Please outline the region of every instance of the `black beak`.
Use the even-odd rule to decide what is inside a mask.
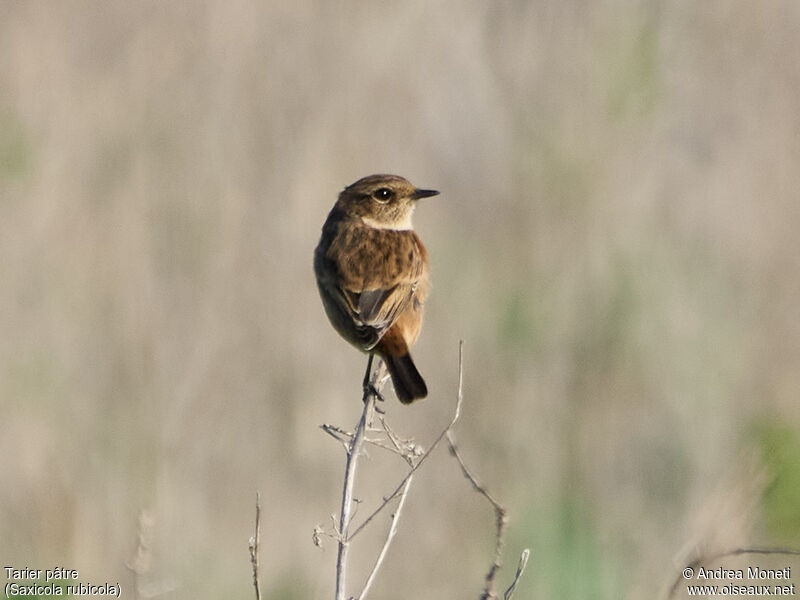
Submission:
[[[414,191],[413,198],[417,200],[428,197],[439,195],[440,192],[436,190],[421,189],[417,189]]]

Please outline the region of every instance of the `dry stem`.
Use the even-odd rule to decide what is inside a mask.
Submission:
[[[495,550],[493,560],[485,579],[486,584],[480,600],[487,600],[497,598],[495,590],[495,579],[502,565],[502,553],[505,541],[505,529],[507,522],[507,511],[490,493],[483,485],[479,483],[476,477],[467,466],[459,452],[452,432],[448,432],[447,436],[450,452],[457,460],[464,476],[471,484],[476,491],[486,498],[493,507],[495,512],[496,532]]]
[[[405,502],[412,479],[410,476],[406,482],[401,494],[399,502],[396,510],[392,517],[391,525],[382,549],[358,599],[359,600],[364,600],[366,597],[378,572],[382,565],[390,545],[396,533],[398,521]]]
[[[414,474],[422,465],[456,423],[460,416],[463,399],[463,340],[459,346],[459,376],[457,396],[457,401],[454,415],[450,422],[434,441],[428,450],[421,455],[418,462],[411,468],[397,487],[356,529],[352,534],[351,539],[355,537],[367,525],[395,498],[401,494],[404,487]]]
[[[261,594],[259,572],[259,565],[258,554],[260,538],[260,515],[261,511],[260,500],[260,493],[256,492],[256,506],[255,529],[254,536],[250,538],[249,547],[251,561],[253,573],[253,583],[257,600],[261,600]]]
[[[497,531],[494,558],[489,572],[486,577],[486,586],[481,596],[482,600],[496,599],[495,580],[501,565],[501,559],[505,538],[506,510],[477,479],[466,465],[457,448],[452,431],[460,416],[463,402],[463,340],[459,345],[458,383],[456,407],[452,419],[425,452],[420,453],[417,445],[400,439],[389,427],[383,417],[380,421],[388,444],[383,441],[367,438],[366,432],[370,426],[375,409],[375,400],[383,381],[385,367],[382,362],[364,389],[364,408],[356,429],[352,434],[334,426],[324,424],[321,428],[343,445],[347,452],[341,511],[338,526],[334,523],[338,547],[336,578],[336,600],[346,600],[346,579],[350,542],[380,513],[395,499],[399,498],[397,508],[391,519],[391,524],[384,544],[358,598],[365,599],[385,559],[388,549],[396,534],[399,518],[405,503],[413,476],[446,436],[452,454],[456,457],[463,473],[475,489],[491,503],[495,511]],[[355,501],[353,495],[358,459],[366,442],[393,452],[405,459],[411,467],[393,492],[351,532]],[[515,578],[504,594],[504,600],[510,600],[527,564],[529,553],[527,549],[521,555]],[[320,527],[314,531],[315,543],[319,543]]]
[[[516,573],[514,579],[504,595],[504,600],[511,600],[517,584],[521,577],[526,567],[530,554],[530,549],[525,549],[521,554]]]
[[[353,493],[359,456],[364,442],[364,436],[367,425],[371,420],[375,405],[376,394],[383,378],[384,365],[381,363],[372,376],[369,386],[365,386],[363,401],[364,407],[360,420],[347,448],[347,456],[341,508],[338,530],[338,548],[336,574],[336,600],[345,600],[346,594],[346,583],[347,565],[351,538],[350,533],[350,525],[354,508]],[[370,365],[373,360],[370,356]]]

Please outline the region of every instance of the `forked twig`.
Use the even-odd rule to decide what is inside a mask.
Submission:
[[[458,449],[452,432],[448,432],[447,437],[450,452],[457,460],[464,476],[478,493],[485,497],[495,510],[496,533],[495,550],[492,563],[485,579],[486,584],[480,600],[488,600],[496,597],[495,586],[495,579],[502,565],[502,553],[505,542],[505,529],[507,522],[507,511],[476,478],[464,461]]]
[[[335,425],[324,424],[319,427],[343,445],[347,452],[349,449],[349,444],[352,439],[352,434]]]
[[[356,429],[352,434],[334,426],[322,425],[323,430],[345,446],[347,456],[340,517],[338,525],[334,522],[335,537],[338,542],[336,585],[336,600],[346,600],[346,579],[350,542],[393,501],[399,498],[384,544],[357,600],[365,600],[379,571],[385,560],[389,548],[396,534],[399,519],[404,506],[414,474],[426,461],[443,439],[447,438],[451,453],[455,456],[464,475],[476,490],[490,502],[495,510],[497,531],[494,557],[481,599],[496,599],[495,580],[500,567],[507,520],[505,509],[477,479],[465,463],[458,450],[452,431],[460,416],[463,403],[463,340],[459,345],[457,401],[452,419],[436,438],[425,452],[419,453],[419,447],[397,437],[382,418],[383,431],[390,444],[367,437],[366,432],[371,423],[385,365],[381,364],[372,376],[368,386],[365,380],[364,409]],[[376,509],[351,531],[355,500],[353,496],[355,478],[359,456],[365,443],[369,443],[396,453],[405,459],[411,467],[392,493],[385,497]],[[515,578],[504,594],[504,600],[510,600],[525,569],[530,554],[527,548],[521,555]],[[316,528],[314,534],[315,543],[319,543],[320,528]]]
[[[484,485],[478,482],[477,478],[467,466],[457,448],[452,432],[448,432],[447,436],[450,452],[457,460],[464,476],[470,482],[474,489],[486,498],[494,508],[496,519],[496,538],[494,558],[490,569],[485,578],[486,584],[480,600],[486,600],[497,598],[495,590],[495,579],[502,565],[502,553],[505,542],[505,530],[507,523],[507,512],[504,506],[495,499]],[[521,555],[514,580],[504,594],[504,600],[511,600],[518,582],[526,568],[530,553],[530,549],[524,549]]]
[[[385,497],[383,502],[356,528],[350,537],[351,540],[366,527],[394,498],[399,496],[407,482],[422,465],[432,453],[446,435],[456,423],[460,416],[463,400],[463,341],[459,342],[459,370],[457,400],[455,411],[453,417],[447,426],[434,441],[428,450],[420,456],[419,460],[409,471],[394,491],[389,496]]]

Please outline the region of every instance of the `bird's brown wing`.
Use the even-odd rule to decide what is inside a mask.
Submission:
[[[369,350],[373,348],[402,311],[408,306],[413,294],[413,285],[402,283],[387,289],[366,290],[361,292],[356,292],[340,288],[349,314],[359,331],[359,337],[365,341],[365,349]]]
[[[331,226],[330,230],[323,228],[323,237],[315,255],[315,268],[317,279],[329,316],[337,329],[344,337],[366,351],[372,350],[403,311],[407,309],[424,277],[425,265],[423,247],[413,232],[380,232],[368,227],[349,228],[344,232]],[[385,255],[374,251],[375,243],[391,241],[395,246],[396,262],[391,265],[394,269],[387,268]]]

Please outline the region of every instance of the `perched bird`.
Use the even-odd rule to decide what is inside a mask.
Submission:
[[[372,353],[380,356],[388,368],[398,399],[405,404],[427,396],[427,388],[409,353],[409,349],[416,341],[421,329],[429,274],[427,252],[412,226],[412,214],[417,200],[437,195],[439,191],[417,188],[401,176],[377,174],[365,177],[348,186],[341,192],[322,229],[322,234],[314,256],[314,269],[319,290],[326,313],[333,326],[343,338],[359,349],[371,354],[364,383],[368,382]]]

